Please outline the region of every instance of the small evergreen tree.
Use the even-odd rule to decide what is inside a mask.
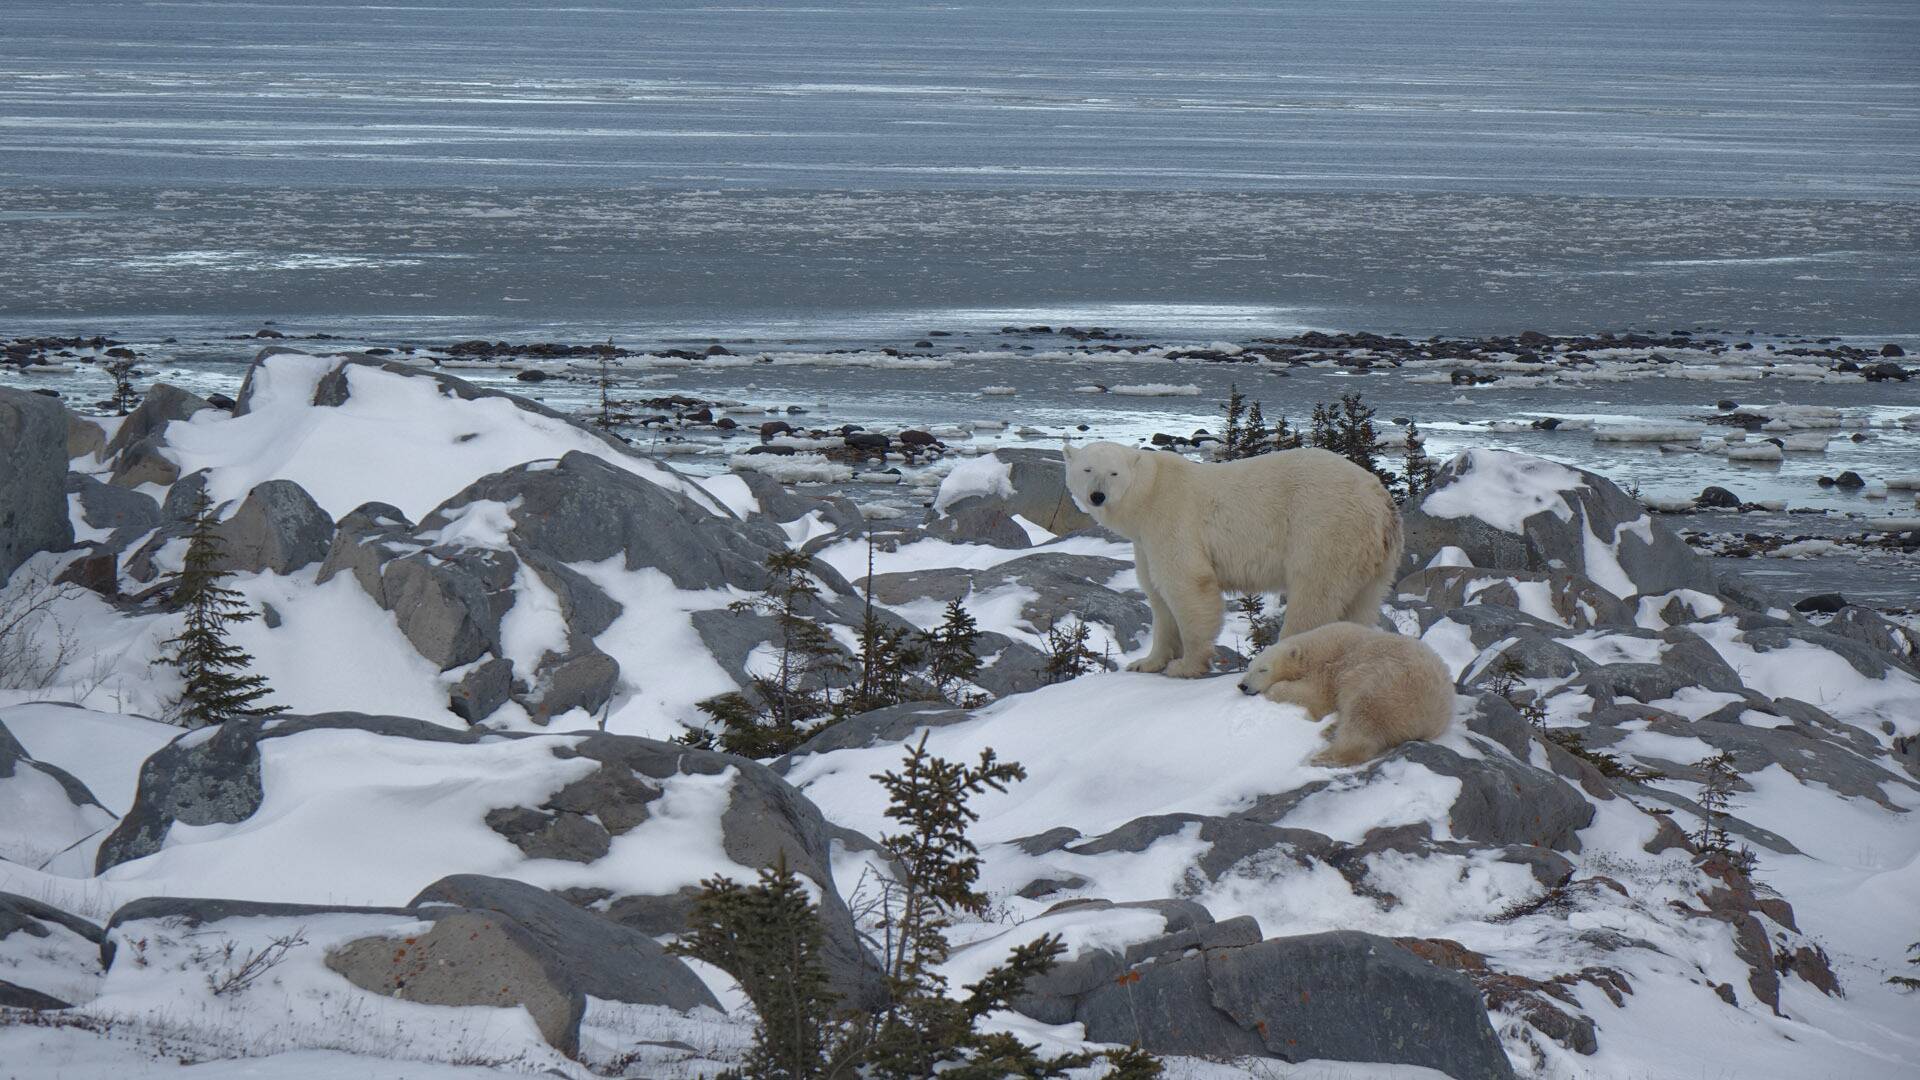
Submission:
[[[1043,670],[1048,685],[1069,680],[1101,667],[1101,656],[1087,647],[1091,632],[1084,620],[1077,619],[1064,623],[1057,621],[1049,625],[1043,637],[1041,649],[1047,660]]]
[[[1920,978],[1903,975],[1894,975],[1885,980],[1889,983],[1910,991],[1920,991]],[[1909,964],[1920,965],[1920,941],[1909,946],[1909,951],[1912,955],[1908,959]]]
[[[761,1015],[755,1043],[742,1067],[722,1075],[737,1080],[924,1080],[935,1075],[970,1080],[1057,1077],[1094,1063],[1095,1054],[1045,1055],[1008,1034],[975,1032],[979,1019],[1010,1006],[1030,979],[1051,969],[1065,946],[1052,934],[1016,948],[1007,961],[965,988],[963,997],[949,997],[939,968],[951,954],[944,934],[954,915],[984,913],[988,898],[977,890],[980,859],[966,832],[978,815],[966,805],[972,797],[1026,777],[1019,764],[999,762],[990,748],[970,767],[928,755],[924,734],[897,771],[876,775],[889,794],[888,815],[903,831],[881,838],[900,870],[881,912],[888,1003],[872,1016],[841,1011],[822,959],[823,930],[803,883],[788,869],[784,856],[751,887],[720,878],[706,880],[689,916],[689,931],[672,950],[713,964],[734,977]],[[1110,1067],[1103,1080],[1151,1080],[1160,1075],[1157,1059],[1136,1049],[1106,1052]]]
[[[818,720],[836,708],[832,695],[833,682],[847,678],[845,656],[828,631],[808,612],[818,601],[820,591],[809,570],[811,558],[800,552],[781,551],[770,554],[765,564],[774,582],[768,593],[729,604],[734,613],[765,616],[774,620],[777,645],[775,669],[770,675],[751,675],[748,693],[734,691],[697,703],[697,707],[720,726],[718,732],[690,732],[679,737],[683,743],[758,758],[780,756],[806,740],[825,725]]]
[[[598,360],[598,368],[596,382],[599,394],[599,405],[592,422],[603,430],[610,430],[616,426],[632,422],[633,415],[625,411],[634,403],[616,398],[613,394],[616,383],[612,362],[617,352],[611,338],[604,345],[593,346]]]
[[[169,609],[186,613],[181,633],[161,643],[162,649],[171,649],[156,662],[173,665],[185,683],[176,707],[180,722],[189,728],[224,723],[231,720],[271,716],[285,711],[285,706],[262,706],[255,703],[272,693],[264,676],[245,673],[254,658],[229,640],[230,627],[256,617],[239,592],[220,584],[227,573],[219,568],[222,547],[211,498],[203,488],[197,493],[182,570],[167,579]]]
[[[979,673],[981,662],[976,652],[979,634],[976,620],[957,599],[947,603],[941,625],[920,635],[928,664],[927,675],[937,696],[958,705],[969,706],[978,702],[978,696],[966,692],[965,685]]]
[[[1333,419],[1337,450],[1351,461],[1374,474],[1390,492],[1394,489],[1397,479],[1392,473],[1383,469],[1379,462],[1379,456],[1386,448],[1373,423],[1375,410],[1364,403],[1362,395],[1356,392],[1341,396],[1339,414]]]
[[[1691,837],[1702,856],[1717,854],[1729,857],[1734,853],[1730,835],[1726,827],[1727,814],[1738,776],[1732,755],[1723,751],[1701,762],[1705,774],[1698,803],[1702,811],[1700,827]]]
[[[1403,469],[1403,484],[1407,504],[1414,504],[1435,486],[1437,469],[1432,459],[1425,452],[1422,438],[1415,423],[1410,421],[1406,433],[1406,446]]]
[[[1262,404],[1255,400],[1248,408],[1242,431],[1240,452],[1237,456],[1243,458],[1261,455],[1270,452],[1276,448],[1271,443],[1272,435],[1265,421]]]
[[[1307,446],[1325,449],[1338,453],[1344,453],[1344,446],[1335,427],[1334,415],[1325,403],[1316,403],[1310,417],[1310,426],[1305,440]]]
[[[1270,439],[1271,447],[1277,451],[1296,449],[1304,445],[1301,435],[1289,425],[1288,419],[1283,415],[1275,422]]]
[[[1220,451],[1222,456],[1230,459],[1242,456],[1244,436],[1243,419],[1246,412],[1245,398],[1238,390],[1236,384],[1230,384],[1229,398],[1224,408],[1225,420],[1222,431]]]
[[[843,1073],[835,1064],[848,1051],[834,1025],[837,997],[832,991],[822,956],[824,936],[819,915],[799,877],[790,870],[783,850],[774,866],[761,870],[758,886],[746,887],[721,876],[706,880],[689,913],[687,932],[669,947],[672,952],[714,964],[734,978],[758,1011],[760,1021],[754,1044],[740,1070],[729,1070],[723,1077],[774,1080],[806,1080]]]
[[[141,396],[134,387],[132,380],[136,359],[131,357],[121,357],[109,361],[103,366],[113,379],[115,388],[112,397],[102,404],[115,410],[117,415],[126,416],[139,405]]]
[[[1232,602],[1233,608],[1247,620],[1249,628],[1248,646],[1255,652],[1263,650],[1277,641],[1281,624],[1280,616],[1267,614],[1265,596],[1256,592],[1238,595]]]
[[[887,627],[879,618],[873,600],[872,587],[875,551],[873,536],[870,531],[867,538],[868,573],[865,580],[863,617],[855,666],[859,673],[857,681],[842,698],[838,712],[842,715],[850,715],[897,704],[908,699],[908,673],[924,659],[919,650],[913,645],[910,632],[902,627]]]

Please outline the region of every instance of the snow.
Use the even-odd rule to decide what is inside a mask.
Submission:
[[[0,710],[0,722],[35,760],[58,767],[80,780],[103,806],[117,814],[124,814],[133,801],[140,766],[149,755],[182,733],[180,728],[141,717],[99,712],[68,706],[42,703],[20,705]]]
[[[1200,387],[1192,384],[1144,383],[1115,385],[1109,388],[1109,392],[1116,395],[1150,397],[1191,397],[1200,395]]]
[[[934,504],[936,510],[944,513],[947,507],[964,498],[980,495],[1008,498],[1015,494],[1011,485],[1011,463],[993,455],[984,455],[961,462],[954,467],[941,482]]]
[[[242,497],[257,484],[275,478],[294,480],[336,521],[364,502],[377,500],[394,505],[415,521],[478,478],[532,460],[558,458],[573,450],[589,454],[710,507],[717,504],[698,486],[650,460],[620,450],[570,422],[519,409],[506,397],[460,401],[433,380],[360,365],[346,367],[350,398],[337,408],[310,405],[319,381],[342,362],[339,358],[276,353],[255,367],[249,413],[235,418],[220,410],[205,410],[167,427],[167,452],[185,475],[206,467],[213,470],[208,490],[218,504]]]
[[[853,467],[830,461],[819,454],[796,454],[789,456],[745,454],[736,454],[728,459],[728,468],[735,472],[757,472],[787,484],[844,482],[853,478]]]
[[[1505,532],[1520,534],[1527,518],[1547,510],[1564,520],[1570,520],[1573,512],[1560,493],[1583,487],[1578,472],[1551,461],[1507,451],[1472,449],[1456,460],[1460,478],[1427,496],[1421,503],[1421,510],[1434,517],[1449,519],[1474,516]]]

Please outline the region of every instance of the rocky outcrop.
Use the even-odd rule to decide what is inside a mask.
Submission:
[[[1438,472],[1433,489],[1416,506],[1403,512],[1406,553],[1403,574],[1423,569],[1445,548],[1458,549],[1475,568],[1581,575],[1619,598],[1684,588],[1713,592],[1718,582],[1709,564],[1610,480],[1594,473],[1506,451],[1472,450],[1455,457]],[[1515,520],[1480,516],[1488,508],[1503,502],[1538,508]]]
[[[945,516],[960,518],[983,511],[995,511],[1007,517],[1018,516],[1056,535],[1061,535],[1095,527],[1097,523],[1075,505],[1065,485],[1062,456],[1058,451],[1001,448],[992,455],[1008,465],[1006,485],[1010,494],[976,495],[958,499],[944,508]],[[995,546],[1028,546],[1024,543]]]
[[[457,769],[461,747],[494,761],[507,742],[532,770],[559,760],[592,762],[592,768],[531,805],[500,805],[475,822],[519,848],[527,859],[579,863],[581,884],[559,894],[645,935],[681,932],[695,889],[691,884],[660,892],[635,891],[615,866],[599,886],[594,866],[620,839],[653,819],[658,801],[685,778],[726,777],[725,809],[718,813],[717,848],[710,853],[715,867],[765,867],[780,859],[819,886],[828,965],[838,987],[854,1001],[875,1001],[879,980],[833,884],[830,847],[834,833],[813,805],[772,771],[749,759],[636,737],[599,734],[555,737],[458,731],[411,719],[338,713],[229,723],[209,735],[178,740],[152,755],[142,767],[138,795],[122,824],[100,845],[98,871],[158,853],[172,824],[237,824],[250,821],[264,800],[261,745],[276,739],[336,732],[358,739],[431,742],[456,750],[449,767]],[[306,777],[303,782],[352,784],[351,778]],[[367,851],[379,848],[380,836],[361,837]],[[353,838],[343,836],[339,852],[354,848]],[[359,874],[362,867],[342,865],[342,874]]]
[[[1079,1022],[1093,1041],[1139,1045],[1152,1052],[1204,1056],[1399,1063],[1435,1069],[1452,1077],[1511,1078],[1514,1071],[1489,1022],[1480,991],[1466,977],[1427,962],[1388,939],[1349,930],[1244,943],[1252,920],[1236,920],[1129,947],[1123,957],[1096,950],[1059,967],[1020,1007],[1053,1022]]]
[[[99,949],[105,937],[101,927],[33,898],[0,891],[0,1007],[37,1010],[64,1009],[90,998],[100,970]]]
[[[208,401],[170,384],[156,383],[147,392],[141,404],[125,418],[105,448],[103,456],[114,461],[112,484],[133,488],[145,483],[170,484],[180,476],[178,465],[164,454],[166,428],[173,422],[186,420],[199,411],[213,407]]]
[[[0,492],[0,582],[4,582],[27,558],[44,551],[63,551],[73,544],[73,536],[65,493],[67,418],[64,408],[52,398],[0,386]]]

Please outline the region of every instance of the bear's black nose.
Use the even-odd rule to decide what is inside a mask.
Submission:
[[[1238,684],[1239,690],[1244,694],[1250,695],[1255,695],[1256,691],[1252,687],[1246,683],[1243,682]]]
[[[1089,498],[1091,503],[1096,506],[1102,505],[1106,498],[1105,493],[1096,491],[1091,494]]]

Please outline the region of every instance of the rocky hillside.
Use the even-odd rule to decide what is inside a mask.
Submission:
[[[1320,729],[1298,709],[1240,696],[1230,676],[1189,682],[1104,669],[1050,682],[1048,630],[1076,619],[1106,669],[1144,652],[1150,621],[1126,545],[1073,513],[1048,450],[1002,451],[955,467],[923,523],[869,522],[843,490],[785,486],[758,471],[695,478],[535,403],[374,357],[262,356],[232,403],[160,387],[128,418],[79,418],[44,396],[0,388],[0,395],[0,909],[0,1071],[23,1076],[146,1075],[197,1062],[257,1058],[254,1075],[473,1076],[509,1072],[646,1077],[712,1076],[745,1052],[753,1017],[724,973],[667,953],[702,879],[750,877],[782,856],[818,895],[833,986],[853,1002],[876,997],[875,901],[896,872],[877,840],[891,829],[879,774],[916,742],[951,760],[992,748],[1030,778],[976,802],[988,916],[954,927],[947,981],[958,988],[1043,933],[1066,940],[1065,960],[989,1024],[1050,1048],[1136,1043],[1165,1056],[1170,1077],[1907,1077],[1920,1054],[1920,1002],[1893,982],[1920,933],[1920,671],[1909,631],[1860,606],[1809,618],[1753,582],[1725,579],[1608,479],[1538,458],[1485,450],[1459,455],[1405,520],[1409,559],[1382,621],[1435,647],[1458,678],[1455,729],[1352,770],[1308,766]],[[772,616],[734,606],[770,588],[769,555],[803,551],[828,635],[851,650],[869,589],[885,626],[928,627],[956,600],[977,618],[984,666],[956,694],[982,703],[910,702],[840,720],[781,757],[759,761],[670,741],[709,724],[697,703],[742,686],[774,661]],[[164,722],[180,684],[156,659],[181,620],[155,603],[201,491],[219,505],[229,581],[263,617],[235,629],[286,715],[187,732]],[[1242,619],[1222,635],[1223,659],[1249,649]]]

